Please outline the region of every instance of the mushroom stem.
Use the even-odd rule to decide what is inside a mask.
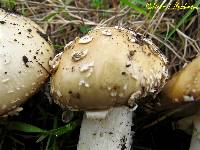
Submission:
[[[194,126],[193,130],[192,139],[191,138],[190,149],[188,150],[199,150],[200,148],[200,135],[199,137],[200,129],[200,111],[199,109],[198,113],[195,114],[193,121],[193,128]]]
[[[171,100],[174,102],[172,103],[183,102],[198,101],[198,100],[200,97],[200,66],[199,64],[200,60],[200,56],[198,56],[190,63],[174,75],[172,77],[167,83],[162,92],[165,98],[166,99],[162,101],[164,102],[166,100]],[[193,121],[193,127],[194,125],[193,133],[190,145],[190,150],[199,150],[200,148],[200,141],[199,137],[200,129],[200,119],[199,121],[200,115],[200,109],[198,109],[199,112],[195,114]]]
[[[193,129],[193,121],[195,116],[193,114],[192,116],[186,117],[177,121],[176,124],[176,128],[182,130],[188,134],[188,135],[192,135]]]
[[[129,108],[125,106],[122,107],[112,108],[108,113],[105,119],[100,119],[88,118],[86,114],[87,114],[87,111],[84,115],[81,127],[79,141],[77,148],[77,150],[108,150],[125,149],[129,150],[131,149],[132,139],[132,133],[131,129],[132,125],[133,111]]]

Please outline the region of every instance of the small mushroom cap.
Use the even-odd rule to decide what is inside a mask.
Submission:
[[[165,97],[166,103],[173,102],[186,102],[193,101],[197,99],[200,99],[200,60],[200,56],[197,56],[192,62],[188,64],[178,72],[172,76],[170,80],[168,81],[161,94]],[[164,103],[164,100],[163,101]]]
[[[123,28],[115,27],[104,27],[94,29],[85,36],[81,38],[77,38],[66,46],[56,73],[53,76],[51,80],[51,92],[55,99],[55,102],[63,107],[67,107],[73,110],[96,110],[107,109],[111,107],[125,105],[133,106],[135,99],[145,96],[149,92],[153,92],[159,90],[164,84],[167,77],[167,71],[166,66],[167,62],[165,57],[159,53],[159,51],[155,45],[151,41],[132,31]]]
[[[48,64],[50,58],[54,57],[54,51],[50,43],[48,38],[44,32],[39,26],[29,19],[22,16],[6,12],[0,8],[0,98],[0,115],[7,115],[8,112],[15,110],[22,110],[20,109],[15,109],[37,91],[40,86],[44,83],[48,76],[50,68]]]

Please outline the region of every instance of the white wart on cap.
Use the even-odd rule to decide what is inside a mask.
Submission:
[[[166,69],[167,62],[166,58],[160,53],[157,47],[153,44],[151,40],[142,37],[141,35],[127,29],[116,27],[105,27],[94,29],[85,36],[80,38],[77,38],[66,46],[60,61],[57,72],[53,75],[51,83],[51,93],[55,98],[55,102],[63,107],[67,107],[73,110],[97,110],[106,109],[115,106],[128,105],[133,106],[135,99],[143,97],[149,92],[158,91],[164,84],[167,77],[167,67]]]
[[[39,87],[43,84],[49,75],[49,71],[50,69],[48,63],[50,58],[54,57],[54,51],[50,42],[48,38],[44,32],[39,26],[29,19],[22,16],[6,12],[0,8],[0,98],[0,116],[10,114],[14,111],[18,111],[23,109],[16,108],[21,104],[37,91]]]

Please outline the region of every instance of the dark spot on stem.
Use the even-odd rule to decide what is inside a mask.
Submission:
[[[3,21],[0,21],[0,24],[5,24],[7,22]]]
[[[72,66],[71,71],[72,72],[76,71],[75,70],[74,66]]]
[[[121,144],[120,143],[121,149],[122,150],[123,150],[127,149],[126,145],[127,139],[124,135],[120,140]]]

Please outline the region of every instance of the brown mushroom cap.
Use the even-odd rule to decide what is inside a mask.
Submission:
[[[51,92],[55,99],[55,102],[63,107],[67,107],[73,110],[95,110],[106,109],[115,106],[128,105],[133,106],[135,99],[145,96],[149,92],[153,92],[159,90],[164,84],[167,77],[167,71],[166,66],[167,62],[165,57],[161,55],[157,47],[148,39],[142,37],[141,35],[127,29],[116,27],[104,27],[94,29],[85,36],[81,38],[77,38],[66,46],[56,73],[53,76],[51,82]]]
[[[49,75],[50,68],[48,64],[50,58],[54,56],[54,51],[52,46],[50,43],[48,38],[43,30],[39,26],[29,19],[22,16],[6,12],[0,8],[0,115],[7,115],[7,111],[8,112],[15,110],[22,110],[16,108],[21,104],[37,91],[39,87],[43,84]]]
[[[200,56],[199,56],[196,58],[190,63],[178,72],[172,76],[170,80],[168,81],[161,94],[162,94],[163,97],[165,97],[166,102],[170,100],[170,102],[184,102],[193,101],[200,98],[200,60]],[[163,101],[164,103],[164,100]]]

